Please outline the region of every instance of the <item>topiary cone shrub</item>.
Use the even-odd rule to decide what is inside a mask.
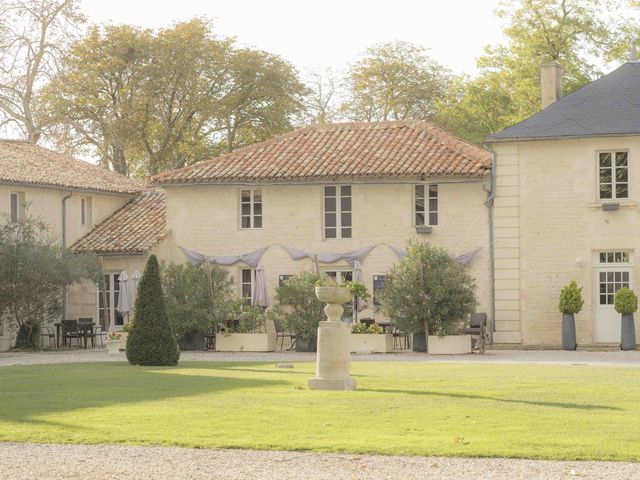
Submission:
[[[156,255],[150,255],[138,287],[138,292],[134,307],[134,321],[127,338],[126,353],[129,363],[133,365],[154,366],[174,366],[178,364],[180,353],[176,338],[173,332],[167,316],[161,284],[159,267]]]

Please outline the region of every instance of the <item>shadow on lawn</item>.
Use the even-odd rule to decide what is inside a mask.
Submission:
[[[181,365],[177,367],[134,367],[127,364],[101,363],[86,363],[82,364],[68,364],[9,367],[0,369],[0,421],[40,423],[39,417],[51,413],[104,407],[120,404],[135,408],[137,403],[212,393],[221,393],[235,389],[258,388],[291,383],[283,380],[230,377],[216,375],[219,365],[206,366],[201,363]],[[205,376],[188,374],[189,369],[210,370],[212,374]],[[180,370],[188,371],[181,375]]]
[[[623,410],[622,408],[603,405],[580,404],[572,403],[541,401],[501,398],[479,395],[445,392],[410,390],[386,389],[364,389],[357,389],[363,391],[382,393],[403,394],[432,396],[456,398],[465,399],[494,401],[498,402],[523,404],[537,406],[560,408],[582,410]]]

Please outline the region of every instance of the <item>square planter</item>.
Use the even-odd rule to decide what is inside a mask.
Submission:
[[[11,344],[11,337],[7,336],[0,336],[0,352],[5,352],[10,350]]]
[[[276,335],[274,331],[267,333],[234,333],[227,335],[220,333],[216,336],[216,351],[227,351],[238,352],[242,351],[249,352],[268,352],[275,351],[276,345]]]
[[[454,355],[471,353],[471,335],[453,335],[441,337],[437,336],[430,336],[428,338],[428,354],[447,355]]]
[[[352,333],[350,340],[350,351],[353,353],[361,353],[365,354],[372,353],[388,353],[393,352],[394,347],[393,334],[388,333],[384,334],[364,334],[360,333],[356,334]]]

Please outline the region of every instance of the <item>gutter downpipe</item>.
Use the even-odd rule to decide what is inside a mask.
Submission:
[[[486,203],[488,209],[489,243],[489,264],[490,286],[490,315],[489,336],[489,343],[493,346],[493,336],[495,329],[495,274],[494,241],[494,201],[496,193],[496,174],[497,164],[495,151],[490,148],[488,144],[482,145],[489,150],[492,155],[491,184]]]
[[[67,200],[73,196],[73,192],[69,192],[67,195],[62,198],[62,247],[66,248],[67,239],[66,238],[66,222],[67,218],[66,211],[66,204]],[[66,287],[63,293],[62,304],[62,319],[66,319],[67,307],[67,292]]]

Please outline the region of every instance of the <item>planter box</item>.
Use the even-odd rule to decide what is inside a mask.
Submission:
[[[393,334],[388,333],[384,334],[353,334],[352,332],[350,340],[350,351],[354,353],[361,353],[365,354],[370,353],[388,353],[393,352],[394,346]]]
[[[471,335],[454,335],[441,337],[437,336],[430,336],[428,338],[428,354],[453,355],[471,353]]]
[[[122,349],[122,351],[126,350],[126,344],[128,332],[118,332],[122,337],[118,340],[106,340],[105,344],[109,354],[112,355],[118,355]]]
[[[265,352],[275,351],[276,345],[276,334],[273,332],[269,333],[233,333],[229,335],[219,334],[216,337],[216,351],[226,351]]]
[[[0,352],[5,352],[10,350],[11,346],[11,337],[7,336],[0,336]]]

